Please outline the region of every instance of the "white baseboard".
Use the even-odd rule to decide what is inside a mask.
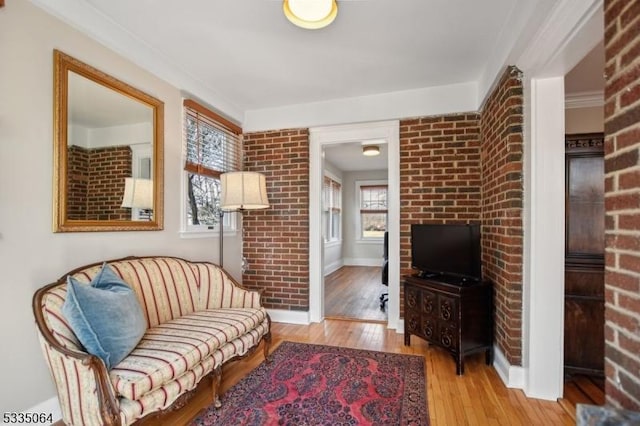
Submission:
[[[511,366],[505,356],[498,347],[494,344],[494,361],[493,365],[507,388],[513,388],[524,389],[525,385],[525,371],[523,367],[519,366]]]
[[[268,312],[273,322],[277,322],[284,323],[306,325],[310,324],[309,311],[296,311],[273,309],[267,309]]]
[[[344,265],[353,266],[375,266],[380,267],[383,263],[383,259],[379,258],[344,258],[343,261]]]
[[[326,276],[336,271],[341,268],[343,264],[342,260],[338,260],[328,265],[325,265],[324,270],[324,276]]]
[[[41,425],[48,426],[61,420],[62,419],[62,415],[58,399],[57,397],[53,397],[36,405],[22,412],[35,414],[41,413],[47,415],[51,414],[52,422],[30,422],[29,425]],[[1,424],[5,424],[4,422]]]

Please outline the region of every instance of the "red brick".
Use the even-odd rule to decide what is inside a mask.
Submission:
[[[618,225],[620,230],[640,230],[640,214],[631,214],[619,215],[618,220]]]
[[[637,209],[640,205],[640,193],[623,193],[619,194],[614,193],[610,194],[605,194],[605,208],[607,212],[612,212],[618,210],[622,210]]]
[[[271,205],[268,210],[247,212],[244,217],[244,253],[252,268],[243,275],[243,284],[248,288],[265,290],[263,296],[266,307],[274,309],[295,310],[307,310],[309,305],[308,290],[308,204],[309,198],[308,177],[309,173],[308,134],[307,129],[286,129],[275,131],[244,134],[245,162],[245,169],[265,173],[267,180],[267,190]]]
[[[621,173],[618,177],[618,186],[619,190],[625,190],[629,189],[640,188],[640,170],[636,170],[628,171],[629,172]],[[636,207],[640,208],[640,205]]]
[[[618,306],[624,310],[627,311],[638,313],[635,317],[628,314],[624,314],[630,318],[628,319],[636,324],[636,336],[640,332],[640,328],[638,327],[640,324],[640,295],[630,296],[624,293],[620,293],[618,296]]]
[[[628,129],[618,134],[615,138],[615,148],[619,150],[632,146],[637,144],[640,145],[640,127],[636,126]]]
[[[605,272],[605,284],[618,289],[626,291],[635,292],[640,292],[640,280],[638,277],[619,272],[607,270]],[[607,303],[612,303],[615,301],[607,299]]]
[[[618,154],[614,153],[606,156],[605,163],[605,173],[609,173],[629,168],[638,165],[638,150],[629,150]]]

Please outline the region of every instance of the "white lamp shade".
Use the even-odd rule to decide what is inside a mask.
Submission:
[[[263,209],[269,207],[266,188],[266,179],[264,175],[254,172],[229,172],[221,175],[221,196],[222,194],[221,207],[224,210],[244,210]]]
[[[126,208],[151,209],[153,208],[153,184],[152,180],[146,179],[125,178],[125,188],[121,207]]]

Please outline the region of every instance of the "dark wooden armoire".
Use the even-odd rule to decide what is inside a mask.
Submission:
[[[566,160],[565,199],[566,209],[565,260],[565,324],[564,357],[565,374],[583,374],[597,376],[603,376],[604,366],[604,228],[605,219],[604,196],[604,134],[578,134],[565,136]]]

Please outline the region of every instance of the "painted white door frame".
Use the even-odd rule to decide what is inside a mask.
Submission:
[[[384,140],[388,145],[388,183],[390,190],[388,194],[389,268],[388,328],[399,329],[400,296],[399,285],[399,235],[400,207],[399,186],[400,182],[399,163],[399,120],[378,122],[309,128],[310,150],[310,163],[309,190],[310,194],[309,211],[309,251],[310,285],[309,290],[310,322],[321,322],[324,318],[324,294],[323,249],[321,217],[322,178],[323,174],[323,147],[328,145],[371,140]]]

